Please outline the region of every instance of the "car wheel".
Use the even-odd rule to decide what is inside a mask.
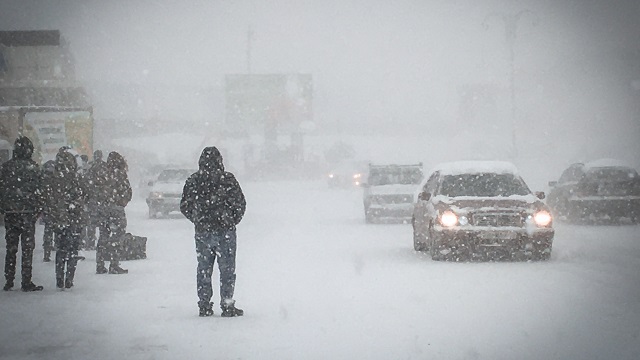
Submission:
[[[153,208],[149,207],[148,216],[151,219],[153,219],[157,218],[157,211]]]
[[[444,260],[444,256],[439,252],[439,248],[435,241],[435,238],[430,235],[428,236],[429,240],[429,251],[431,258],[435,261],[439,261]],[[429,235],[431,232],[431,227],[429,227]]]
[[[374,223],[375,217],[370,213],[368,208],[366,206],[365,208],[365,222],[368,224]]]

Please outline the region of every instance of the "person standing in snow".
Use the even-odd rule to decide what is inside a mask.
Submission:
[[[96,248],[96,230],[99,226],[100,222],[99,210],[100,206],[99,200],[92,191],[94,188],[93,183],[95,178],[98,183],[102,173],[106,175],[106,163],[102,160],[103,154],[101,150],[95,150],[93,154],[93,160],[90,164],[85,176],[87,182],[90,190],[87,205],[88,219],[85,248],[89,250],[92,250]]]
[[[236,265],[236,227],[244,216],[246,205],[245,197],[239,184],[233,174],[225,171],[221,154],[216,147],[207,147],[202,151],[199,161],[199,170],[188,178],[184,186],[180,206],[181,213],[195,225],[195,243],[198,263],[197,270],[197,288],[199,312],[199,316],[212,316],[213,312],[211,298],[213,294],[212,287],[212,276],[214,263],[217,256],[220,273],[220,289],[222,316],[227,317],[243,316],[243,310],[236,307],[233,299],[236,277],[235,269]]]
[[[56,239],[56,252],[55,263],[56,283],[57,289],[72,288],[77,263],[83,225],[83,214],[86,201],[86,192],[82,178],[77,171],[77,161],[71,153],[65,151],[57,153],[55,164],[55,170],[43,192],[45,200],[44,205],[44,212],[52,226]]]
[[[37,219],[42,210],[42,196],[41,192],[42,178],[42,173],[39,166],[32,159],[34,148],[33,144],[29,138],[20,135],[15,141],[13,155],[11,159],[0,166],[0,181],[3,185],[0,189],[0,208],[5,216],[6,242],[5,273],[6,283],[3,290],[10,291],[14,284],[18,246],[21,245],[22,251],[22,290],[27,292],[44,290],[42,286],[36,285],[32,282],[32,271],[33,251],[35,247],[35,227]]]
[[[98,200],[101,220],[100,229],[100,236],[98,240],[96,256],[96,274],[125,274],[129,271],[119,266],[120,249],[126,233],[127,220],[124,208],[132,200],[132,191],[127,173],[128,167],[125,158],[116,151],[109,153],[106,163],[105,173],[92,179],[94,195]],[[105,266],[105,261],[110,261],[109,270]]]
[[[43,216],[44,223],[43,240],[43,247],[44,251],[43,260],[45,262],[50,262],[51,260],[50,256],[54,246],[54,236],[53,223],[50,219],[46,212]],[[43,164],[42,168],[43,172],[43,181],[42,183],[43,187],[41,191],[44,193],[48,192],[52,182],[53,177],[55,170],[55,160],[49,160]]]

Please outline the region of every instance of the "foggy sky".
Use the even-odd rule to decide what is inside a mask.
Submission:
[[[109,82],[134,84],[152,87],[156,85],[203,89],[220,87],[225,73],[247,73],[247,30],[252,29],[251,71],[255,73],[309,73],[313,74],[315,119],[318,123],[371,124],[407,127],[436,123],[454,123],[460,120],[460,90],[471,84],[482,84],[497,90],[498,102],[493,114],[476,114],[478,126],[487,130],[509,126],[509,54],[505,39],[505,26],[499,16],[526,10],[531,12],[519,21],[514,51],[515,57],[519,132],[523,132],[534,123],[558,136],[569,136],[576,127],[597,138],[602,147],[612,138],[626,137],[627,144],[640,137],[639,90],[632,90],[633,81],[640,79],[640,39],[640,3],[632,0],[510,1],[506,0],[462,1],[281,1],[97,1],[64,1],[0,0],[0,30],[59,29],[69,44],[76,63],[77,78],[88,85]],[[179,104],[161,104],[171,114],[183,114],[187,117],[202,116],[181,112]],[[224,115],[214,99],[204,110],[218,116]]]

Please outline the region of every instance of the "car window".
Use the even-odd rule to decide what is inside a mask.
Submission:
[[[430,177],[425,184],[423,188],[423,191],[429,193],[433,195],[434,194],[436,190],[439,173],[440,172],[434,172]]]
[[[466,196],[474,196],[489,197],[519,195],[527,195],[531,193],[528,187],[520,177],[512,174],[480,173],[472,174],[449,175],[444,177],[442,183],[440,190],[440,194],[451,197]]]
[[[369,184],[374,186],[398,184],[402,184],[406,185],[413,184],[419,184],[423,179],[423,174],[421,169],[417,168],[399,168],[371,169],[369,177]]]
[[[634,169],[609,167],[607,168],[595,168],[587,172],[585,179],[590,182],[623,182],[639,178],[637,173]]]
[[[582,166],[575,166],[575,165],[570,167],[564,171],[559,179],[558,183],[576,182],[580,181],[580,180],[584,175],[584,173],[582,169]]]

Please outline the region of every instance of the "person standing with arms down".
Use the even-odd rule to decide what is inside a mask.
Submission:
[[[99,210],[100,205],[97,197],[91,192],[90,191],[87,206],[88,220],[87,225],[85,250],[94,250],[96,241],[96,230],[99,226],[100,221]],[[95,179],[101,176],[106,176],[106,164],[104,160],[102,160],[103,154],[101,150],[95,150],[93,154],[93,161],[89,163],[89,167],[85,174],[86,181],[89,189],[91,191],[95,188],[93,183]]]
[[[56,284],[57,288],[61,289],[73,287],[74,276],[78,259],[78,251],[80,246],[82,230],[84,224],[82,215],[86,201],[86,190],[82,182],[82,178],[77,172],[77,162],[72,154],[66,151],[57,153],[54,172],[51,177],[48,185],[44,190],[44,213],[53,228],[56,238],[56,251],[55,262]]]
[[[108,155],[105,174],[92,179],[101,182],[100,186],[94,183],[94,190],[100,204],[98,212],[100,213],[101,221],[99,230],[100,234],[98,241],[96,256],[97,265],[96,274],[125,274],[129,271],[119,266],[120,248],[126,232],[127,222],[124,208],[132,200],[132,191],[127,173],[128,167],[125,158],[117,152],[113,151]],[[105,266],[105,261],[110,261],[109,270]]]
[[[195,225],[195,241],[198,264],[197,269],[197,288],[199,312],[199,316],[212,316],[213,312],[211,298],[213,294],[212,287],[212,276],[214,263],[217,256],[220,273],[220,289],[222,316],[227,317],[243,316],[244,311],[234,306],[236,302],[233,298],[236,278],[236,227],[244,216],[246,205],[245,197],[239,184],[233,174],[224,170],[222,155],[216,147],[207,147],[202,151],[199,161],[199,170],[188,178],[184,186],[180,206],[181,212]]]
[[[8,291],[14,286],[18,246],[21,245],[22,251],[22,291],[28,292],[44,290],[42,286],[36,285],[32,282],[32,271],[33,253],[35,246],[35,227],[37,219],[42,210],[42,196],[41,192],[42,180],[42,173],[39,166],[32,159],[34,149],[33,144],[29,138],[21,136],[15,140],[13,158],[0,166],[0,208],[5,216],[6,242],[5,275],[6,283],[3,290]]]

